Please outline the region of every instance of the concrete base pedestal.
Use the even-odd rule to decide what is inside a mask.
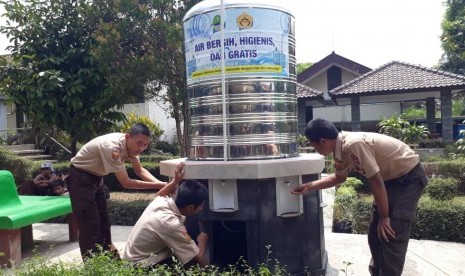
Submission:
[[[235,185],[234,189],[229,186],[226,194],[214,193],[210,190],[210,197],[219,197],[228,202],[231,195],[231,203],[235,208],[215,209],[208,202],[198,217],[188,219],[185,224],[193,237],[202,230],[209,235],[208,251],[210,264],[222,267],[235,265],[241,256],[253,267],[269,261],[266,265],[272,268],[276,259],[291,275],[324,275],[327,262],[324,241],[323,213],[321,206],[321,191],[315,191],[303,196],[290,195],[289,190],[294,186],[319,178],[324,166],[324,158],[317,154],[303,154],[299,157],[284,159],[233,161],[192,161],[181,159],[162,161],[160,167],[161,174],[173,177],[176,164],[185,162],[185,178],[200,180],[211,188],[215,185]],[[280,212],[287,205],[297,205],[297,211],[290,213]]]

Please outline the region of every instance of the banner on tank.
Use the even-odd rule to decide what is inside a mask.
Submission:
[[[294,38],[293,19],[288,13],[279,10],[259,8],[227,8],[225,11],[224,38],[223,42],[224,48],[225,71],[227,77],[255,76],[278,77],[289,77],[289,48],[290,38]],[[187,81],[188,85],[202,81],[221,78],[221,68],[222,64],[221,57],[221,10],[218,9],[193,16],[184,22],[185,38],[185,46]]]

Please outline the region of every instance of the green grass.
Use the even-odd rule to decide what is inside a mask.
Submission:
[[[132,265],[131,263],[123,260],[114,260],[109,253],[102,253],[96,254],[84,264],[81,262],[64,262],[60,261],[54,262],[46,258],[38,256],[24,260],[20,266],[7,269],[0,270],[0,275],[10,276],[82,276],[109,276],[157,275],[166,276],[182,276],[180,275],[205,276],[209,275],[234,276],[246,275],[253,276],[290,275],[278,261],[271,261],[268,257],[272,254],[268,245],[268,254],[265,262],[255,267],[249,266],[245,260],[241,260],[235,265],[231,265],[224,269],[214,266],[209,266],[202,268],[198,266],[184,267],[174,259],[174,264],[169,266],[164,265],[151,269],[147,269]]]

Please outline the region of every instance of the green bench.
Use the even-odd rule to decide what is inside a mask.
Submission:
[[[32,224],[50,219],[56,217],[71,214],[68,218],[69,230],[69,237],[70,241],[76,241],[78,238],[78,233],[76,221],[72,213],[71,203],[69,197],[63,196],[19,196],[13,176],[10,171],[0,170],[0,267],[9,267],[14,263],[19,263],[21,260],[21,248],[32,247],[33,243],[32,228]]]

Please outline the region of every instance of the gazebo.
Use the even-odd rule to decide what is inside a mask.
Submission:
[[[457,92],[465,89],[465,76],[450,73],[443,71],[397,61],[393,61],[358,77],[327,92],[333,100],[339,105],[351,105],[351,124],[353,132],[361,129],[360,124],[360,104],[371,104],[383,102],[395,102],[411,100],[426,100],[427,117],[426,121],[429,129],[435,129],[435,100],[440,98],[442,131],[442,137],[445,143],[453,142],[452,102],[452,95]]]

